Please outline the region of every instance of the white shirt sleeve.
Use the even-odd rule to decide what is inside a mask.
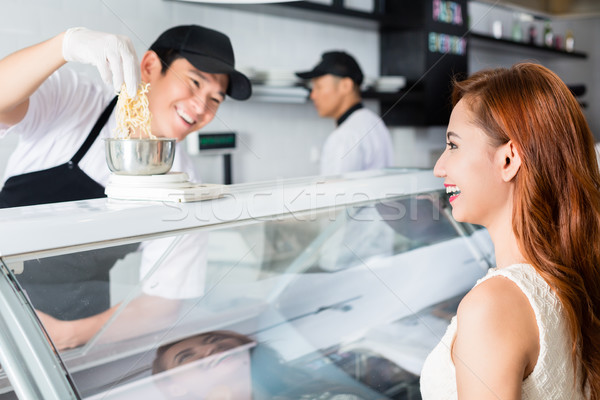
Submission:
[[[26,114],[20,122],[9,127],[5,125],[0,130],[0,135],[18,135],[18,144],[7,162],[4,178],[54,167],[64,163],[71,159],[86,138],[100,114],[114,94],[101,86],[67,68],[63,67],[52,74],[29,98],[29,106]],[[109,176],[109,171],[105,160],[102,140],[97,140],[79,165],[83,171],[103,186],[107,182],[100,177]]]
[[[181,299],[199,297],[204,294],[207,267],[208,233],[202,232],[173,237],[153,240],[145,242],[141,245],[142,257],[140,271],[140,277],[144,294],[173,299]],[[178,172],[186,172],[191,182],[199,182],[199,178],[192,161],[184,146],[178,143],[172,170]]]
[[[362,148],[356,143],[355,136],[345,129],[337,129],[326,140],[321,156],[321,175],[335,175],[349,172],[362,170],[362,158],[363,160]]]
[[[354,112],[333,132],[329,136],[324,144],[321,156],[321,175],[334,175],[356,171],[389,167],[392,163],[393,157],[391,137],[381,118],[370,110],[364,108]]]
[[[20,142],[7,163],[5,179],[12,176],[54,167],[67,161],[76,153],[103,110],[114,95],[112,91],[67,68],[61,68],[46,80],[30,98],[30,104],[24,120],[10,127],[0,125],[0,134],[17,134]],[[188,298],[203,295],[205,282],[208,233],[186,235],[180,238],[168,238],[149,241],[142,244],[142,259],[140,269],[140,279],[145,293],[169,298]],[[106,187],[110,175],[105,158],[105,148],[101,138],[112,136],[115,123],[115,112],[79,165],[86,174]],[[191,181],[199,181],[193,164],[184,147],[178,144],[173,170],[188,173]],[[168,251],[174,239],[179,240],[174,248]]]
[[[206,278],[208,233],[202,232],[147,241],[142,244],[142,258],[140,272],[140,278],[144,294],[172,299],[181,299],[203,296]]]

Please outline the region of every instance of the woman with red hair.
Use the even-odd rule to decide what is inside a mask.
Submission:
[[[443,178],[455,220],[486,226],[494,243],[497,266],[489,271],[463,299],[445,335],[426,360],[421,377],[422,399],[583,399],[600,400],[600,179],[593,138],[579,105],[569,90],[556,74],[541,65],[522,63],[509,68],[480,71],[462,82],[455,82],[452,101],[454,106],[447,131],[447,146],[434,168],[435,175]]]

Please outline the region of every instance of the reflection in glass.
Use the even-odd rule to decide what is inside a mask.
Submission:
[[[204,291],[206,268],[206,250],[207,238],[205,233],[191,233],[183,235],[60,255],[27,260],[23,264],[23,270],[15,276],[57,349],[62,350],[91,345],[98,341],[98,334],[107,331],[109,326],[113,327],[110,333],[105,333],[104,340],[112,341],[138,335],[161,325],[161,320],[167,326],[173,323],[172,317],[181,299],[201,296]],[[123,314],[119,320],[128,323],[112,324],[118,314]]]
[[[163,237],[131,245],[135,248],[111,269],[108,282],[111,295],[109,307],[115,310],[89,341],[61,354],[82,397],[96,399],[166,398],[301,399],[419,399],[418,377],[425,358],[443,335],[461,297],[487,270],[493,251],[486,231],[454,222],[439,191],[322,210],[300,215],[289,215]],[[80,265],[93,265],[92,253],[76,253]]]
[[[53,317],[60,320],[74,320],[88,317],[104,311],[110,307],[109,272],[116,262],[137,249],[138,243],[134,244],[80,252],[71,254],[48,257],[25,261],[23,272],[17,276],[19,283],[36,309]]]

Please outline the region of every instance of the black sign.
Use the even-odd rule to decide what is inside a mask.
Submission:
[[[199,150],[228,149],[232,149],[236,148],[236,134],[233,132],[228,132],[224,133],[198,133],[199,143]]]

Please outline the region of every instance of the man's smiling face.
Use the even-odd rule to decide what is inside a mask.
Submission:
[[[146,69],[142,66],[142,77],[145,82],[150,83],[148,98],[150,111],[152,115],[152,134],[161,137],[174,138],[181,142],[187,135],[200,129],[211,121],[214,117],[220,104],[224,101],[229,79],[226,74],[216,74],[208,73],[198,70],[186,58],[179,58],[173,61],[164,75],[160,69],[160,62],[157,56],[153,63],[158,64]]]

